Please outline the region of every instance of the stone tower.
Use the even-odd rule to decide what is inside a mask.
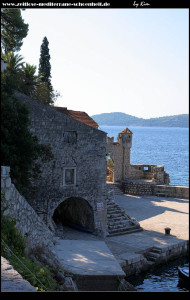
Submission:
[[[122,160],[122,180],[125,180],[130,177],[130,152],[132,145],[132,135],[133,133],[127,128],[126,128],[120,132],[118,138],[118,142],[121,144],[122,148],[123,155]]]

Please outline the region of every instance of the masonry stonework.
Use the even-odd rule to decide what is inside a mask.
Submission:
[[[16,226],[18,230],[27,241],[27,248],[30,250],[39,247],[44,247],[52,249],[54,248],[53,239],[53,234],[47,227],[42,220],[36,213],[35,211],[26,200],[18,191],[12,183],[10,176],[10,167],[5,166],[1,166],[1,191],[5,193],[5,203],[1,202],[1,203],[6,209],[4,214],[12,217],[17,220]]]
[[[117,142],[114,142],[114,137],[107,137],[107,155],[112,158],[114,163],[113,172],[114,173],[113,180],[114,183],[122,183],[124,180],[126,184],[130,179],[130,183],[132,183],[132,180],[137,180],[146,181],[157,184],[169,184],[169,175],[164,170],[164,166],[160,165],[130,165],[130,152],[132,144],[132,132],[127,128],[123,129],[118,135]]]
[[[80,207],[86,203],[86,209],[81,210],[81,219],[85,220],[83,225],[77,217],[80,226],[87,226],[89,217],[93,215],[93,224],[91,228],[94,233],[104,237],[106,233],[107,216],[105,196],[106,180],[106,133],[83,123],[49,106],[44,105],[18,92],[15,95],[20,101],[28,105],[30,114],[30,131],[38,137],[39,143],[49,145],[53,154],[53,160],[43,163],[42,173],[40,178],[31,183],[31,188],[28,192],[27,199],[31,205],[41,217],[45,220],[46,224],[55,224],[57,219],[52,220],[52,217],[56,215],[56,209],[67,200],[70,201],[70,215],[74,214]],[[67,214],[66,210],[68,209],[68,205],[62,205],[61,209],[63,213]],[[73,222],[76,220],[72,219],[69,221]]]

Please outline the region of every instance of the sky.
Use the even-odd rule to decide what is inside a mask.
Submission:
[[[40,50],[43,38],[47,37],[49,44],[51,71],[51,81],[54,89],[62,95],[56,100],[55,105],[65,107],[72,110],[84,111],[90,115],[114,112],[121,112],[146,119],[151,118],[189,113],[189,34],[188,30],[189,24],[189,9],[107,9],[77,9],[51,8],[45,9],[31,8],[22,11],[22,16],[25,22],[29,24],[29,31],[27,36],[23,41],[23,45],[19,53],[24,57],[24,61],[29,64],[39,66]]]

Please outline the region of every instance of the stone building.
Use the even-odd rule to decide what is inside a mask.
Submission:
[[[145,164],[131,165],[130,160],[130,153],[132,145],[132,136],[133,134],[127,127],[118,134],[118,138],[115,143],[113,137],[107,137],[107,180],[124,186],[124,192],[131,194],[152,194],[153,185],[165,185],[170,183],[169,176],[164,170],[164,165],[147,165]]]
[[[109,160],[110,158],[113,162],[112,170],[109,171],[113,173],[112,180],[115,184],[116,183],[129,178],[130,174],[130,152],[132,145],[132,132],[127,128],[126,128],[118,134],[118,138],[117,142],[114,142],[114,137],[107,137],[107,155]]]
[[[32,99],[23,94],[16,92],[15,95],[20,101],[28,105],[30,114],[30,131],[38,137],[39,143],[49,145],[54,157],[48,162],[44,162],[42,172],[40,178],[36,179],[26,197],[29,203],[50,227],[63,222],[67,224],[74,224],[82,227],[89,231],[104,237],[106,233],[107,218],[105,197],[106,189],[106,133],[97,129],[98,125],[85,113],[72,111],[65,108],[47,106]]]

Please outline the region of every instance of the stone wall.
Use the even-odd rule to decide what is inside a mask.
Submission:
[[[159,264],[163,264],[168,262],[169,261],[177,258],[184,255],[187,255],[189,251],[189,241],[180,241],[182,242],[178,242],[175,244],[167,245],[166,247],[164,244],[162,248],[158,248],[160,253],[159,254],[156,260],[151,262],[146,259],[146,257],[148,253],[151,249],[148,250],[141,254],[134,254],[130,256],[129,257],[126,261],[122,262],[121,266],[125,273],[126,273],[126,277],[139,274],[140,272],[148,270],[158,266]]]
[[[170,181],[169,176],[164,170],[164,165],[149,165],[145,164],[131,165],[130,162],[130,154],[132,143],[132,133],[124,133],[127,129],[126,129],[119,133],[117,142],[114,142],[114,137],[107,137],[107,146],[106,150],[109,155],[113,160],[114,164],[113,170],[114,174],[114,183],[120,182],[124,180],[149,180],[153,183],[160,184],[169,184]],[[125,139],[126,137],[130,138],[130,143],[125,143]]]
[[[189,199],[189,187],[181,186],[176,186],[158,185],[154,185],[153,188],[153,195],[158,195],[163,193],[164,194],[168,197],[179,198],[185,199]]]
[[[22,196],[11,182],[10,174],[10,167],[2,166],[1,169],[1,191],[4,191],[6,200],[5,205],[9,207],[5,210],[4,214],[11,216],[17,220],[16,227],[25,239],[27,242],[27,247],[29,251],[37,247],[47,247],[51,249],[54,247],[53,242],[53,234],[47,227],[42,220],[36,213],[33,208],[29,205],[25,198]],[[0,203],[3,204],[3,202]]]
[[[125,194],[138,195],[152,195],[152,185],[151,183],[147,183],[136,180],[127,180],[129,181],[122,182],[121,187],[123,191]]]
[[[145,182],[138,180],[126,180],[128,181],[124,181],[121,183],[121,187],[124,193],[134,195],[152,195],[169,197],[185,199],[189,199],[189,187],[179,186],[162,185],[158,185],[154,183],[149,182]]]
[[[15,96],[29,107],[30,116],[30,131],[39,138],[39,143],[49,145],[54,157],[50,162],[43,162],[41,178],[37,179],[32,183],[32,187],[27,194],[27,200],[36,211],[43,217],[46,222],[50,222],[56,208],[64,201],[70,198],[83,199],[87,201],[91,208],[94,215],[94,230],[95,234],[102,235],[106,234],[107,215],[105,198],[106,178],[106,133],[76,120],[69,116],[49,106],[43,104],[17,92]],[[81,205],[79,200],[78,205]]]
[[[162,165],[151,165],[143,164],[140,164],[136,165],[130,165],[130,174],[129,178],[132,179],[141,179],[150,180],[154,183],[161,184],[169,184],[170,180],[169,178],[169,174],[164,171],[164,166]]]

